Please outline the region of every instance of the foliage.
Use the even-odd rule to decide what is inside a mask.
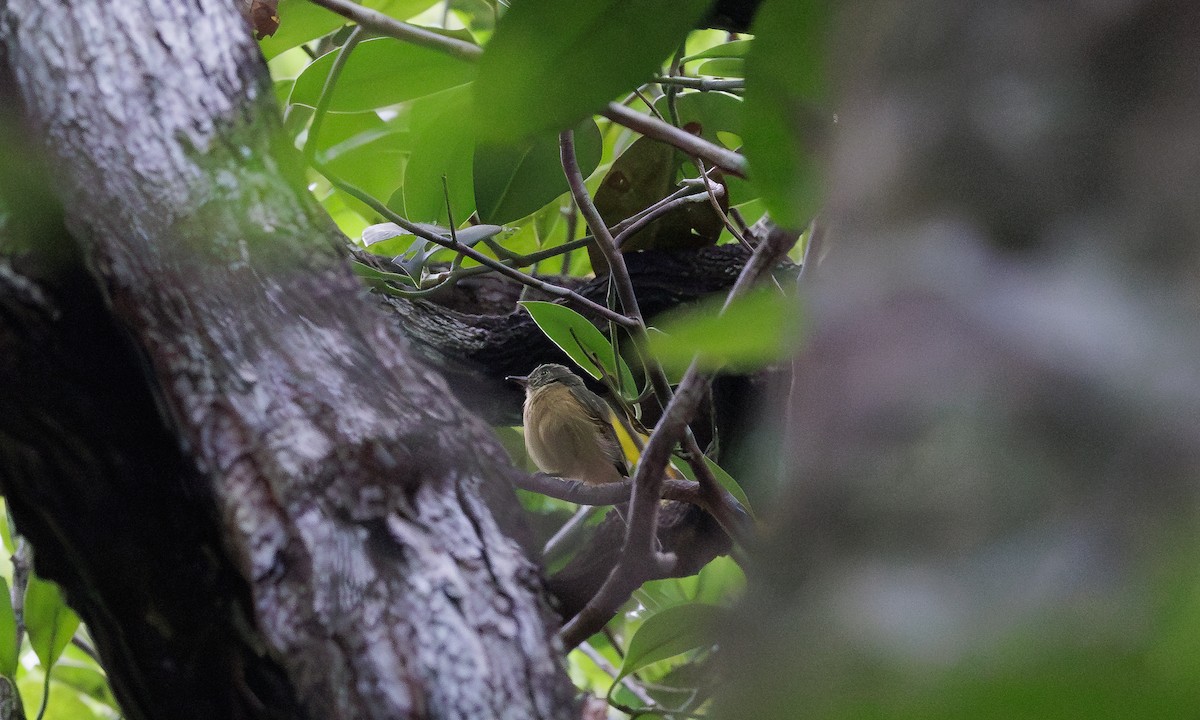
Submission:
[[[595,247],[581,254],[579,209],[568,191],[558,134],[573,127],[575,157],[600,215],[617,235],[651,212],[624,250],[691,247],[743,241],[748,227],[769,207],[794,228],[805,225],[819,202],[810,158],[797,153],[753,156],[748,180],[729,169],[701,178],[714,165],[611,121],[606,105],[615,101],[688,132],[724,152],[776,142],[776,133],[794,128],[793,95],[815,103],[808,82],[818,75],[819,42],[793,48],[782,42],[799,28],[769,24],[820,18],[794,11],[790,0],[767,0],[763,39],[695,28],[711,3],[610,0],[566,4],[545,0],[493,3],[363,2],[402,20],[476,45],[480,51],[450,54],[392,37],[350,38],[345,21],[328,11],[284,0],[279,6],[280,32],[262,42],[297,145],[311,152],[314,191],[344,230],[381,261],[359,271],[375,289],[414,296],[499,262],[529,272],[550,261],[573,275],[608,269]],[[522,303],[541,329],[585,372],[607,383],[633,412],[660,360],[676,379],[695,355],[705,370],[752,371],[778,360],[795,346],[794,300],[776,284],[718,314],[723,299],[657,323],[649,348],[628,341],[627,331],[559,303]],[[741,586],[737,565],[721,558],[692,579],[693,593],[683,592],[686,581],[652,581],[603,634],[572,655],[573,674],[579,683],[636,715],[652,706],[658,714],[706,712],[701,666],[712,654],[706,630]],[[713,458],[705,458],[716,479],[748,510],[746,494]],[[551,518],[564,513],[563,502],[526,497],[528,507]],[[438,249],[453,237],[481,252],[477,258]],[[480,222],[506,227],[464,240]],[[630,683],[655,688],[650,697],[632,693]],[[819,38],[822,25],[803,28],[805,38]],[[797,67],[807,68],[799,85],[792,82]]]
[[[15,562],[28,563],[28,551],[22,539],[11,534],[6,513],[0,509],[0,525],[5,547],[15,561],[0,563],[0,681],[12,684],[19,693],[26,717],[43,717],[55,720],[102,720],[120,717],[121,713],[109,686],[105,672],[96,659],[86,628],[81,626],[79,618],[67,605],[58,586],[30,572],[26,576],[16,571]],[[20,597],[24,610],[20,619],[14,612],[14,601]]]

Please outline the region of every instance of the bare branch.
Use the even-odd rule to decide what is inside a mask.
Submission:
[[[738,78],[724,78],[720,79],[680,76],[671,76],[659,76],[654,78],[655,83],[677,86],[690,89],[695,89],[703,92],[710,91],[734,91],[745,90],[745,80]]]
[[[745,158],[740,155],[669,124],[630,109],[615,103],[610,103],[601,114],[616,123],[647,136],[669,144],[689,154],[698,156],[719,167],[726,172],[739,177],[747,177],[747,164]]]
[[[654,549],[653,523],[665,482],[664,473],[672,448],[684,436],[689,421],[703,396],[707,376],[701,372],[697,361],[693,360],[650,438],[639,462],[635,476],[625,544],[620,559],[599,591],[579,614],[564,626],[560,634],[565,646],[573,647],[603,627],[645,577],[650,577],[661,561]],[[722,311],[776,265],[798,237],[795,233],[775,227],[758,247],[730,292]],[[728,514],[728,505],[719,499],[713,504],[714,516],[727,530],[738,526]],[[707,492],[716,484],[701,483],[702,491]]]
[[[439,34],[417,26],[397,20],[377,11],[346,0],[309,0],[314,3],[357,23],[361,26],[380,34],[431,49],[440,51],[466,61],[477,61],[483,50],[474,44]]]

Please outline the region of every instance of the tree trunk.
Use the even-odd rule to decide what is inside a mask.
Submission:
[[[418,363],[344,264],[343,239],[305,190],[295,151],[282,140],[264,63],[233,4],[211,0],[78,0],[60,3],[13,0],[2,10],[0,36],[32,129],[48,149],[67,224],[90,275],[71,275],[69,261],[34,285],[6,270],[0,318],[5,406],[0,425],[0,473],[20,529],[36,542],[39,570],[62,584],[94,633],[128,717],[562,717],[574,713],[573,690],[562,669],[538,571],[520,549],[508,460],[485,426],[461,408],[438,375]]]

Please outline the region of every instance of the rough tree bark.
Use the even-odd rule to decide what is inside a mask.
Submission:
[[[92,629],[128,717],[562,717],[574,713],[573,690],[562,669],[538,572],[517,545],[508,461],[485,427],[454,401],[440,376],[417,363],[345,266],[339,234],[305,191],[291,148],[278,146],[278,121],[262,59],[233,4],[216,0],[77,0],[59,3],[13,0],[0,9],[0,40],[34,132],[49,152],[67,223],[90,274],[72,276],[69,259],[32,286],[9,269],[0,333],[6,342],[4,419],[0,423],[0,475],[20,529],[35,540],[40,571],[62,583]],[[184,658],[170,651],[197,637],[209,639]],[[218,586],[230,600],[210,607],[202,593]],[[158,591],[160,583],[190,603],[170,604]],[[128,563],[127,573],[101,578],[105,568]],[[50,344],[46,353],[29,350],[34,341]],[[56,369],[70,382],[55,389]]]

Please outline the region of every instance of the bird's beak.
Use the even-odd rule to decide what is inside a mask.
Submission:
[[[528,387],[528,376],[507,376],[505,379],[508,381],[514,382],[524,387]]]

